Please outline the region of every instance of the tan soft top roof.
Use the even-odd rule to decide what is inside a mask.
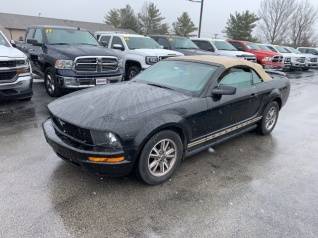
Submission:
[[[264,70],[262,66],[256,63],[250,62],[246,60],[237,58],[226,57],[220,56],[204,55],[201,55],[197,56],[183,56],[177,57],[177,59],[190,61],[197,62],[203,62],[222,65],[227,69],[237,66],[247,66],[254,69],[263,80],[270,80],[271,78]]]

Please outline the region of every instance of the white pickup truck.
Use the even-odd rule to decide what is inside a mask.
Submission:
[[[141,71],[146,69],[152,65],[160,61],[169,57],[181,56],[184,55],[179,52],[163,49],[156,41],[149,37],[144,36],[135,34],[125,34],[109,32],[103,33],[99,32],[94,35],[99,40],[100,44],[107,48],[113,49],[122,52],[122,56],[123,66],[125,74],[125,80],[130,80],[135,76]]]
[[[32,96],[32,86],[33,80],[31,67],[26,55],[17,49],[13,47],[1,31],[0,32],[0,101],[6,99],[13,99],[30,100]]]

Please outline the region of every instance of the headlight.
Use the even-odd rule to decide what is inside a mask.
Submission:
[[[159,60],[160,59],[156,56],[147,56],[145,62],[146,60],[146,64],[151,65],[152,65],[158,62]]]
[[[73,65],[73,61],[71,60],[56,60],[55,64],[55,68],[58,69],[72,69]]]
[[[91,131],[91,134],[95,145],[97,150],[99,151],[114,152],[120,150],[122,150],[122,146],[117,136],[114,134],[110,132]]]
[[[17,70],[17,74],[21,76],[25,75],[29,75],[31,72],[32,74],[31,69],[30,63],[28,59],[24,60],[20,60],[16,62],[16,66],[18,67]]]

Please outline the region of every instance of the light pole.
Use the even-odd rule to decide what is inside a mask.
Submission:
[[[199,39],[201,37],[201,33],[202,21],[203,14],[204,0],[187,0],[191,2],[201,3],[200,17],[199,28],[198,35]]]

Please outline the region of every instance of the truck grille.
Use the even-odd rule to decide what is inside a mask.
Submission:
[[[74,140],[74,139],[80,142],[87,144],[93,144],[92,138],[90,132],[90,130],[81,128],[66,122],[54,116],[52,116],[52,121],[53,119],[54,124],[63,134],[69,138],[69,139]]]
[[[299,58],[296,60],[300,63],[305,63],[306,59],[305,57],[300,57],[302,58]]]
[[[311,61],[313,63],[314,63],[318,62],[318,58],[311,58],[310,62]]]
[[[118,66],[118,61],[116,57],[97,57],[93,56],[95,57],[80,57],[75,60],[75,70],[79,72],[104,72],[113,71],[117,70]]]
[[[272,58],[272,62],[283,62],[283,56],[275,56]]]
[[[0,68],[12,68],[26,64],[25,63],[25,61],[23,60],[12,60],[8,61],[0,61]]]
[[[0,71],[0,81],[10,81],[15,78],[16,74],[16,71]]]

